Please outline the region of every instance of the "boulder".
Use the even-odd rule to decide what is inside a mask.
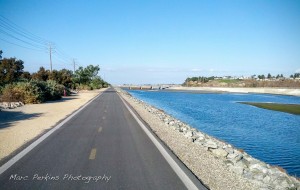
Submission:
[[[188,138],[192,138],[193,136],[193,131],[188,131],[183,135]]]
[[[210,140],[206,141],[207,142],[203,145],[206,147],[210,149],[217,149],[218,147],[218,146],[214,141]]]
[[[271,181],[271,177],[267,175],[266,175],[263,180],[263,181],[265,184],[269,184]]]
[[[237,166],[233,165],[235,166],[229,166],[229,169],[236,173],[240,175],[242,175],[244,171],[244,168],[242,167]]]
[[[177,129],[181,128],[178,126],[180,125],[175,124],[171,126],[174,128]]]
[[[234,152],[234,150],[232,148],[228,147],[227,146],[224,150],[229,154],[233,154]]]
[[[199,138],[197,139],[193,142],[199,145],[203,145],[205,143],[204,140],[200,140]]]
[[[228,166],[233,166],[235,164],[233,162],[229,160],[225,160],[224,163],[225,164]]]
[[[245,172],[244,171],[243,177],[244,177],[251,180],[252,178],[253,180],[253,174],[249,171]]]
[[[265,174],[268,172],[268,169],[260,164],[256,163],[258,164],[253,164],[249,166],[250,171],[254,171],[257,170]]]
[[[170,125],[174,125],[176,123],[174,121],[170,121],[169,124]]]
[[[227,156],[227,159],[232,160],[238,156],[238,154],[236,153],[231,153],[233,154],[229,153]]]
[[[248,168],[248,162],[243,159],[239,160],[241,161],[236,162],[234,166],[238,167],[247,168]]]
[[[225,150],[221,149],[211,149],[211,152],[218,157],[225,158],[228,154]]]
[[[253,175],[253,178],[260,181],[264,181],[263,180],[265,177],[266,176],[261,173],[257,173]]]
[[[181,130],[181,132],[183,132],[187,131],[187,128],[184,126],[180,128]]]
[[[234,161],[237,162],[238,162],[243,159],[243,154],[240,154],[236,153],[238,154],[237,157],[234,158]]]

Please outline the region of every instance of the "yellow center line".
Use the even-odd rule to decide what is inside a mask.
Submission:
[[[90,160],[94,160],[96,156],[96,152],[97,152],[96,148],[93,148],[91,151],[89,158]]]
[[[100,133],[102,131],[102,127],[99,127],[98,132]]]

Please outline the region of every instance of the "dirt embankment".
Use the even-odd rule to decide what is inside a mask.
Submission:
[[[184,82],[184,86],[191,87],[247,87],[256,87],[260,88],[264,87],[269,88],[296,88],[300,89],[300,80],[286,79],[276,79],[254,80],[248,79],[244,80],[234,79],[218,79],[214,80],[211,80],[207,82],[195,81]]]

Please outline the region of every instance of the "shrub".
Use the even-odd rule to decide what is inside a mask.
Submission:
[[[6,85],[3,90],[2,93],[2,101],[11,102],[20,101],[26,104],[31,103],[35,104],[36,103],[40,103],[49,100],[55,100],[60,99],[63,94],[65,86],[58,84],[54,81],[38,81],[32,80],[34,81],[26,82],[20,82]]]
[[[76,84],[76,89],[79,90],[93,90],[93,87],[88,85],[80,84]]]
[[[45,96],[46,100],[56,100],[61,99],[61,97],[63,94],[65,88],[64,86],[59,84],[52,80],[48,80],[46,83],[46,92]]]
[[[19,82],[20,83],[9,84],[4,87],[2,97],[2,101],[12,102],[16,101],[20,101],[26,104],[27,103],[40,103],[44,101],[44,94],[42,90],[36,85],[33,85],[29,83]]]
[[[102,85],[103,81],[100,77],[96,77],[98,78],[94,78],[90,83],[90,86],[94,89],[98,89],[102,88]]]
[[[4,87],[0,85],[0,97],[2,93],[2,92],[4,88]]]

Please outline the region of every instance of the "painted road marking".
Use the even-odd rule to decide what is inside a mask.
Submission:
[[[97,98],[103,94],[101,93],[99,94],[93,98],[79,109],[71,115],[65,119],[64,120],[49,131],[35,141],[15,156],[12,158],[10,160],[0,167],[0,174],[4,173],[4,172],[19,160],[23,157],[34,148],[49,136],[53,133],[60,128],[73,117],[85,108],[90,104]]]
[[[96,152],[97,152],[96,148],[93,148],[91,151],[89,158],[90,160],[94,160],[96,156]]]
[[[98,132],[100,133],[102,131],[102,127],[99,127]]]
[[[143,123],[133,111],[127,104],[123,98],[118,94],[120,98],[124,104],[127,109],[138,123],[150,139],[158,149],[163,156],[184,184],[189,190],[199,190],[197,186],[194,183],[180,167],[176,162],[169,154],[165,149],[154,136],[147,128]],[[203,190],[207,190],[207,188],[203,186],[199,189]]]

